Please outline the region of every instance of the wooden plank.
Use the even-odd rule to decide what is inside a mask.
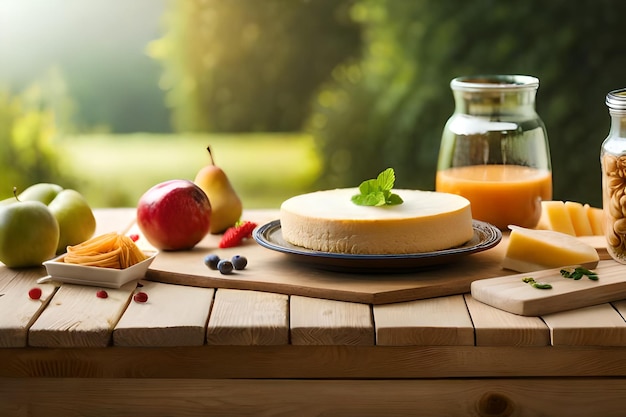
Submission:
[[[540,318],[536,317],[528,317],[512,314],[485,304],[474,299],[470,294],[465,294],[465,299],[475,331],[476,346],[545,346],[550,344],[550,333],[548,328]]]
[[[396,346],[419,345],[474,345],[474,330],[462,295],[451,296],[385,305],[373,306],[374,321],[376,328],[376,345]]]
[[[620,417],[624,415],[625,379],[587,379],[583,378],[561,379],[509,379],[420,380],[260,380],[134,379],[0,379],[0,414],[7,416],[85,417],[116,416],[221,416],[426,416],[586,416]]]
[[[584,308],[542,316],[542,318],[550,329],[553,346],[565,345],[586,346],[626,346],[626,323],[621,315],[609,304],[603,304]]]
[[[617,301],[611,303],[618,313],[626,320],[626,299]]]
[[[272,379],[278,378],[347,379],[466,378],[531,377],[626,377],[626,362],[624,358],[624,347],[598,346],[568,346],[522,347],[493,346],[489,347],[469,346],[378,346],[349,345],[301,346],[287,345],[265,346],[216,346],[207,345],[184,347],[121,347],[52,349],[48,348],[12,348],[0,349],[0,377],[117,378],[224,378],[247,379],[251,378]]]
[[[12,279],[4,281],[0,294],[0,348],[15,347],[27,347],[27,339],[28,329],[45,308],[57,289],[53,284],[36,284],[37,279],[46,274],[41,268],[25,270],[18,273],[5,268],[1,268],[3,275]],[[40,299],[34,300],[29,297],[29,290],[35,287],[40,288],[42,292]]]
[[[375,339],[371,309],[369,305],[297,296],[292,296],[290,300],[291,341],[292,345],[374,345]]]
[[[221,289],[216,292],[214,305],[208,324],[206,342],[210,345],[284,345],[289,343],[288,295],[268,293],[264,292]]]
[[[599,275],[599,280],[593,281],[585,277],[579,280],[564,278],[560,273],[560,267],[546,270],[475,281],[471,285],[471,294],[477,300],[497,308],[516,314],[528,316],[539,316],[618,300],[626,298],[626,276],[624,266],[612,260],[600,261],[595,271]],[[521,280],[526,277],[532,277],[536,281],[552,285],[551,289],[539,290]]]
[[[111,342],[112,331],[125,309],[136,287],[136,282],[131,282],[118,289],[106,288],[108,298],[98,298],[95,293],[102,288],[68,284],[64,284],[60,287],[45,309],[30,329],[28,342],[30,346],[49,347],[99,347],[108,346]]]
[[[148,295],[148,301],[144,303],[131,302],[113,331],[113,344],[117,346],[191,346],[204,344],[206,324],[208,319],[214,293],[213,289],[198,288],[145,281],[141,281],[141,290]]]
[[[24,272],[20,270],[7,268],[0,262],[0,295],[6,285],[7,286],[13,279],[16,276],[22,272]],[[44,272],[43,270],[40,272]]]

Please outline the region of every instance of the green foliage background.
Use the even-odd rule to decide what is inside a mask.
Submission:
[[[626,34],[626,27],[619,18],[626,12],[626,3],[613,1],[484,1],[457,2],[434,0],[408,1],[360,1],[353,14],[365,27],[364,60],[345,64],[333,73],[335,81],[320,93],[309,127],[316,137],[324,155],[325,168],[322,180],[325,185],[339,186],[352,184],[389,166],[395,167],[399,185],[432,189],[441,132],[454,107],[449,81],[456,76],[491,73],[519,73],[537,76],[540,80],[536,109],[547,126],[553,162],[555,198],[575,200],[600,204],[600,181],[599,148],[608,131],[609,120],[604,98],[608,91],[626,86],[626,50],[622,40]]]
[[[51,106],[43,100],[41,86],[35,84],[19,95],[12,95],[5,89],[0,89],[0,156],[0,167],[2,171],[0,178],[0,200],[9,196],[14,186],[19,192],[36,182],[63,181],[69,186],[73,183],[62,171],[59,161],[59,155],[54,143],[56,114],[51,110]]]
[[[105,29],[112,32],[109,38],[94,30],[89,39],[107,39],[106,48],[96,49],[98,42],[87,42],[94,65],[62,65],[55,83],[60,88],[42,91],[38,106],[25,105],[32,101],[14,90],[0,98],[1,183],[57,181],[66,170],[58,156],[69,153],[57,137],[104,130],[102,119],[111,120],[111,132],[164,131],[164,118],[154,104],[164,96],[172,118],[172,143],[185,132],[302,132],[313,137],[323,162],[316,188],[353,186],[389,167],[395,168],[398,187],[433,189],[440,134],[455,105],[448,83],[456,76],[487,73],[535,75],[540,81],[536,107],[547,127],[552,154],[555,197],[600,205],[599,146],[608,133],[610,119],[603,99],[608,91],[626,86],[626,46],[623,41],[626,30],[620,19],[626,13],[626,2],[611,0],[514,0],[506,1],[488,0],[178,0],[154,2],[143,0],[130,9],[100,1],[94,11],[111,10]],[[161,36],[146,45],[139,60],[136,51],[113,56],[106,53],[118,50],[125,37],[110,26],[113,21],[130,27],[144,15],[157,16],[164,10]],[[84,75],[95,65],[106,70],[109,83],[99,83]],[[125,140],[129,137],[111,135],[110,140]],[[154,67],[162,72],[159,81],[152,71]],[[153,20],[143,35],[154,30]],[[144,95],[151,82],[154,90]],[[252,151],[242,146],[241,155]],[[81,59],[79,51],[70,54]]]
[[[168,92],[166,99],[172,110],[173,125],[177,131],[249,132],[254,131],[299,131],[309,111],[309,102],[318,85],[325,80],[336,65],[357,51],[360,41],[358,27],[349,18],[348,14],[352,1],[321,0],[309,1],[277,0],[252,1],[248,0],[178,0],[171,2],[166,14],[166,28],[164,36],[150,45],[148,49],[150,55],[161,62],[164,68],[161,84]]]
[[[442,128],[454,109],[449,80],[460,75],[486,74],[529,74],[541,79],[536,106],[547,127],[552,153],[555,198],[600,204],[599,146],[608,132],[609,117],[603,100],[607,92],[626,85],[624,38],[626,27],[619,18],[626,12],[626,3],[614,1],[475,0],[463,2],[448,0],[379,0],[339,1],[239,0],[227,2],[212,0],[172,3],[165,36],[151,45],[150,52],[164,64],[168,97],[177,129],[203,131],[306,130],[315,137],[324,161],[318,187],[352,186],[390,166],[395,168],[399,186],[432,189]]]

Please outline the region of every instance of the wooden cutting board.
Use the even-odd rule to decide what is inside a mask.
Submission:
[[[611,260],[602,260],[594,270],[599,278],[596,282],[584,276],[579,280],[563,277],[560,273],[560,268],[528,273],[511,275],[475,281],[471,285],[471,294],[473,298],[491,306],[516,314],[526,316],[538,316],[590,306],[620,300],[626,298],[626,266]],[[552,289],[541,289],[535,288],[522,280],[526,277],[532,277],[535,281],[552,284]]]
[[[382,273],[370,274],[361,272],[355,273],[330,271],[295,262],[288,255],[264,248],[251,239],[238,247],[227,249],[218,249],[219,236],[209,235],[191,251],[173,252],[161,252],[150,266],[146,278],[153,281],[209,288],[222,288],[243,289],[372,304],[384,304],[458,294],[468,293],[472,282],[481,279],[509,275],[515,272],[503,270],[500,265],[506,248],[505,240],[492,249],[457,259],[449,263],[404,273]],[[206,267],[203,262],[204,256],[210,253],[218,254],[222,258],[229,258],[236,254],[248,257],[247,269],[228,275],[223,275]],[[278,210],[251,210],[245,211],[242,218],[264,224],[278,218]],[[143,238],[137,242],[140,246],[146,242]],[[134,226],[131,232],[137,233],[138,229]]]
[[[469,292],[471,281],[482,278],[506,275],[500,265],[503,254],[499,245],[489,250],[458,259],[453,262],[406,273],[366,273],[362,271],[357,273],[331,271],[295,261],[291,256],[265,248],[251,239],[234,248],[223,249],[217,248],[221,235],[208,235],[191,251],[160,252],[149,268],[145,279],[166,283],[209,288],[225,288],[251,290],[370,304],[383,304],[465,293]],[[212,253],[227,259],[237,254],[247,256],[248,264],[245,270],[235,272],[227,276],[205,266],[203,260],[206,255]],[[244,212],[243,219],[254,221],[261,225],[277,219],[279,214],[277,210],[251,210]],[[137,243],[143,249],[152,249],[142,236]],[[134,224],[127,233],[141,233]]]

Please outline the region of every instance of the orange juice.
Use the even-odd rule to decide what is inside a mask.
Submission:
[[[487,222],[503,230],[510,224],[531,228],[537,226],[541,213],[541,200],[552,200],[552,177],[550,171],[515,165],[473,165],[475,166],[456,167],[438,171],[436,178],[436,190],[461,195],[470,200],[473,218],[479,220]]]

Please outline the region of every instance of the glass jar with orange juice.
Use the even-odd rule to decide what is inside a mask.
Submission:
[[[462,195],[470,201],[474,219],[484,221],[504,230],[509,224],[532,228],[536,226],[541,214],[541,200],[552,200],[552,185],[551,162],[546,129],[535,108],[535,98],[539,83],[538,78],[522,75],[485,75],[454,78],[451,83],[455,104],[455,111],[446,124],[442,135],[436,175],[436,190]]]

